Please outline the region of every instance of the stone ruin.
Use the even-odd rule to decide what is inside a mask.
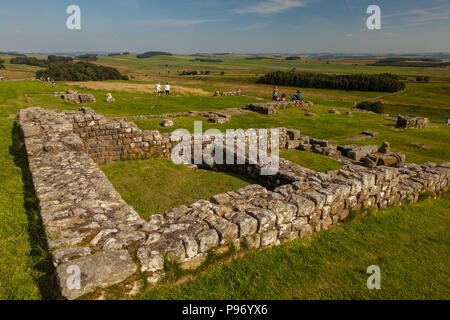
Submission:
[[[397,117],[396,128],[401,128],[405,129],[410,128],[425,128],[429,126],[429,122],[428,118],[422,117],[402,116],[400,115]]]
[[[214,96],[214,97],[225,96],[239,96],[244,95],[241,90],[234,90],[236,91],[231,91],[225,92],[215,91]]]
[[[327,140],[312,138],[308,136],[301,135],[299,130],[287,130],[287,134],[286,149],[294,149],[310,151],[332,157],[338,160],[346,159],[348,161],[369,167],[374,167],[378,165],[392,167],[398,167],[404,165],[406,158],[404,154],[400,153],[390,153],[390,142],[384,142],[380,148],[375,145],[369,145],[359,146],[354,144],[348,145],[336,145],[330,144]],[[364,135],[369,136],[374,136],[378,133],[370,131],[363,131]]]
[[[164,259],[179,262],[183,268],[194,268],[204,261],[209,250],[224,252],[233,244],[238,250],[242,246],[254,249],[273,246],[299,237],[303,238],[339,223],[349,215],[350,210],[375,206],[381,209],[400,203],[417,201],[422,191],[438,192],[448,189],[450,177],[450,163],[417,165],[405,164],[398,168],[380,166],[372,168],[349,164],[338,170],[320,173],[302,167],[280,158],[278,171],[272,175],[261,175],[262,164],[252,163],[246,160],[243,164],[219,165],[220,169],[241,173],[258,180],[266,186],[250,185],[235,191],[231,191],[167,211],[163,214],[153,214],[146,222],[122,198],[97,165],[113,161],[169,156],[178,140],[154,130],[139,130],[135,124],[103,117],[85,107],[81,112],[52,110],[33,107],[20,110],[19,120],[28,156],[29,166],[49,247],[62,297],[74,299],[98,289],[121,283],[140,271],[150,283],[157,283],[164,275]],[[299,133],[280,128],[278,136],[282,147],[296,138],[306,141]],[[73,274],[74,267],[81,271],[81,288],[69,288],[68,280]],[[327,146],[324,141],[309,139],[309,143],[323,148]]]
[[[55,97],[59,97],[63,98],[66,102],[74,104],[87,103],[92,103],[96,102],[96,98],[91,94],[81,94],[76,91],[69,89],[65,92],[54,92],[53,95]]]
[[[161,123],[160,124],[161,126],[166,127],[173,127],[174,125],[174,121],[171,119],[163,119]]]
[[[256,112],[268,115],[276,114],[277,110],[296,106],[294,102],[288,102],[290,101],[283,102],[277,101],[279,102],[259,103],[257,103],[247,104],[245,108],[246,109]],[[303,105],[307,107],[310,106],[314,106],[313,102],[303,100]]]
[[[111,93],[107,93],[106,95],[105,102],[115,102],[116,100],[112,95]]]
[[[217,111],[213,112],[209,112],[206,116],[208,119],[207,121],[211,123],[216,123],[220,124],[229,122],[231,118],[231,115],[225,112]]]

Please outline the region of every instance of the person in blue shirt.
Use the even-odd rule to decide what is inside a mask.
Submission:
[[[298,100],[302,100],[302,96],[300,90],[297,90],[297,93],[294,95],[293,100],[294,102]]]

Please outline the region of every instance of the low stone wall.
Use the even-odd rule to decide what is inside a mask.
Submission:
[[[180,141],[172,138],[170,133],[161,133],[156,130],[140,130],[136,124],[118,119],[107,118],[97,114],[92,110],[88,108],[81,108],[83,111],[72,114],[66,114],[67,121],[72,122],[74,127],[74,132],[78,134],[85,144],[85,148],[95,162],[101,164],[124,160],[128,160],[145,159],[157,157],[164,157],[169,158],[173,149]],[[279,139],[281,148],[285,145],[286,137],[286,128],[279,128]],[[250,130],[245,130],[240,133],[247,134]],[[191,144],[195,143],[193,135]],[[253,129],[257,131],[260,129]],[[270,141],[268,143],[270,147]]]
[[[252,185],[167,211],[163,215],[157,214],[144,221],[120,196],[94,161],[97,146],[89,143],[115,139],[113,135],[125,134],[121,139],[133,139],[126,135],[138,132],[135,127],[119,122],[113,122],[93,113],[67,112],[37,108],[20,110],[19,118],[28,156],[30,169],[48,242],[62,295],[69,299],[77,298],[96,289],[120,283],[140,270],[154,284],[164,275],[164,259],[177,261],[185,268],[194,268],[203,262],[209,250],[226,251],[232,243],[239,248],[243,243],[252,248],[267,247],[300,237],[305,237],[336,224],[347,216],[351,209],[374,206],[381,209],[394,204],[417,200],[421,192],[447,190],[450,178],[450,164],[405,165],[400,168],[377,167],[372,169],[354,165],[348,165],[339,170],[325,173],[318,173],[281,159],[279,172],[272,176],[260,176],[261,165],[246,163],[229,168],[255,177],[271,186],[271,190],[258,185]],[[77,270],[81,272],[81,286],[73,287],[73,276]],[[118,128],[105,128],[110,123],[119,123],[121,132]],[[104,130],[104,135],[81,135]],[[154,145],[161,146],[161,139],[154,139]],[[131,257],[135,251],[138,261],[137,265]],[[96,130],[84,129],[99,126]]]
[[[390,145],[388,142],[384,141],[381,147],[374,145],[365,145],[361,146],[353,144],[347,145],[338,145],[330,144],[327,140],[312,138],[308,136],[301,135],[299,130],[293,130],[291,129],[287,131],[286,149],[295,149],[313,152],[340,159],[344,157],[354,163],[363,165],[371,168],[379,165],[391,167],[399,167],[405,164],[406,156],[401,153],[390,153]],[[373,132],[365,131],[368,135]]]

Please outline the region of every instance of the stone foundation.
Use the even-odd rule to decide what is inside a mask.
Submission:
[[[74,299],[100,288],[120,283],[140,270],[153,284],[164,275],[164,258],[178,262],[185,268],[194,268],[203,262],[209,250],[224,251],[232,244],[238,248],[244,243],[251,248],[264,248],[300,237],[305,237],[336,224],[345,219],[352,209],[374,206],[383,209],[394,204],[417,201],[421,192],[447,190],[450,178],[450,163],[417,165],[407,164],[398,168],[382,167],[368,168],[355,165],[346,165],[342,169],[325,173],[318,173],[280,158],[280,170],[272,176],[261,176],[262,165],[247,162],[240,165],[222,165],[222,169],[233,170],[256,178],[270,188],[252,185],[167,211],[163,215],[157,214],[144,221],[121,197],[95,163],[160,155],[167,156],[173,146],[169,136],[155,131],[140,131],[134,124],[105,118],[87,109],[82,112],[61,111],[36,108],[20,110],[19,119],[28,155],[30,169],[48,242],[62,295],[68,299]],[[81,271],[81,287],[71,288],[71,277],[77,269]],[[280,135],[280,143],[286,144],[287,138],[296,138],[297,133],[285,130]],[[316,144],[325,148],[325,142],[317,140]],[[138,265],[132,258],[135,252]]]
[[[427,127],[429,122],[428,119],[429,118],[419,117],[403,116],[399,115],[397,119],[396,127],[399,128],[425,128]]]

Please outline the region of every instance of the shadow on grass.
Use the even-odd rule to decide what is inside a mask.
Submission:
[[[28,164],[28,160],[23,139],[17,122],[15,122],[12,131],[12,144],[9,148],[9,152],[14,158],[15,165],[21,169],[22,175],[23,189],[24,207],[28,220],[28,232],[31,245],[31,249],[30,253],[33,263],[33,268],[39,272],[39,277],[35,279],[43,299],[60,299],[59,292],[56,282],[54,269],[41,219],[37,200]]]
[[[237,178],[246,182],[251,185],[253,184],[257,184],[262,186],[269,190],[272,190],[273,188],[266,184],[263,179],[259,180],[257,180],[246,175],[225,170],[221,169],[220,170],[213,166],[203,164],[199,164],[201,165],[198,165],[198,168],[206,171],[217,172],[221,172],[227,175]]]

